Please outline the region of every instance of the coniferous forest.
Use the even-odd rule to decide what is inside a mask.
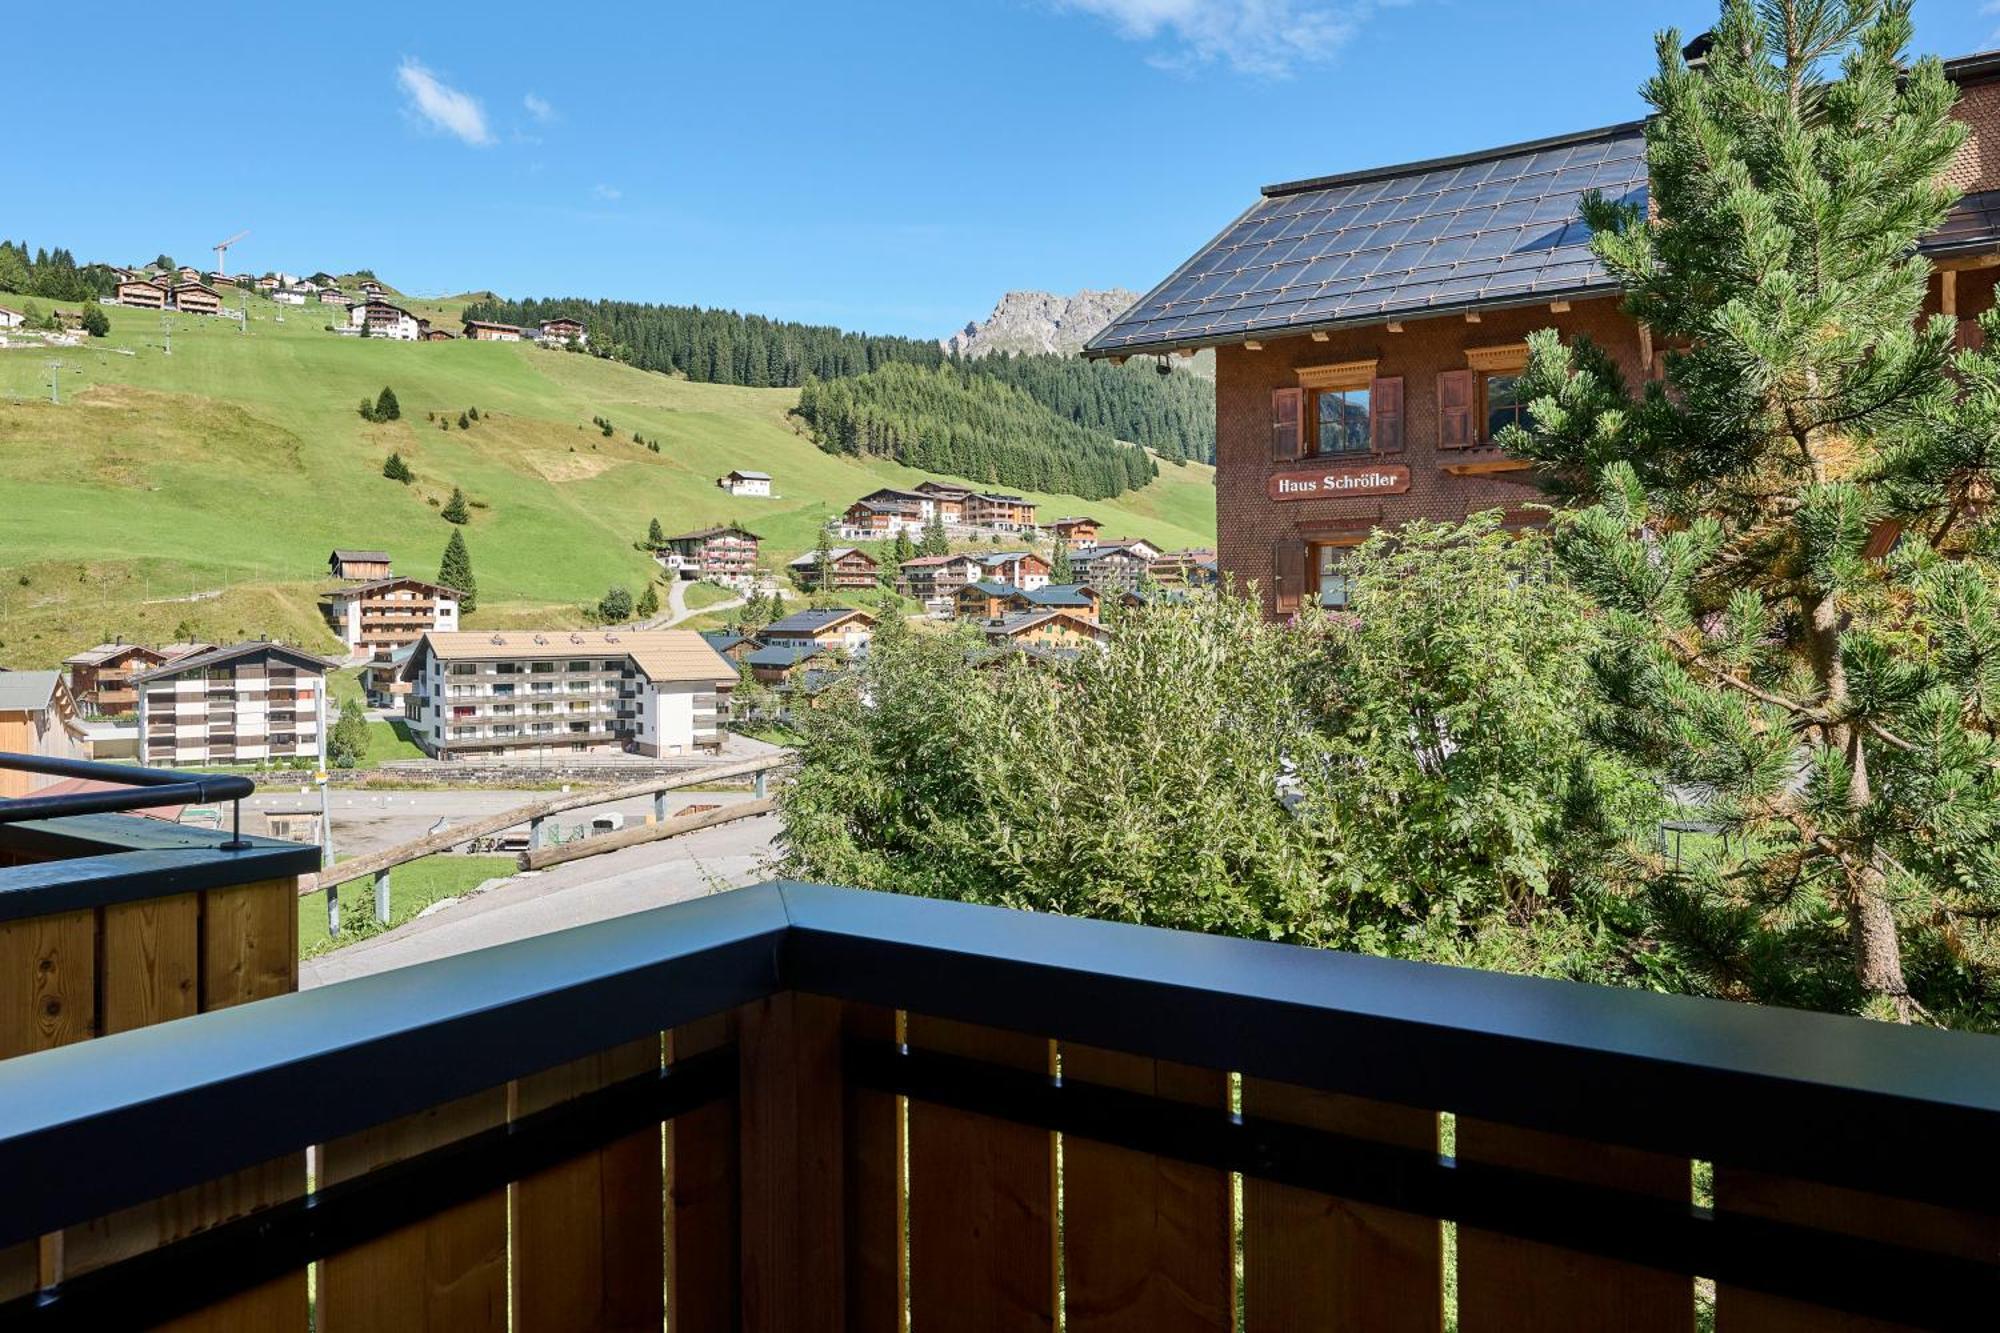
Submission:
[[[1165,459],[1212,462],[1214,457],[1214,382],[1178,368],[1162,377],[1153,361],[1135,361],[1122,366],[1053,354],[1019,355],[997,354],[962,363],[969,369],[1014,385],[1060,416],[1092,430],[1106,431],[1118,439],[1146,445]]]
[[[1143,485],[1157,475],[1157,465],[1144,450],[1120,443],[1108,432],[1088,428],[1053,412],[1025,392],[996,377],[956,364],[927,367],[892,363],[866,375],[830,380],[808,380],[801,388],[798,415],[808,424],[819,447],[832,453],[888,457],[914,468],[966,477],[978,482],[1104,499]]]
[[[52,251],[37,249],[31,253],[27,243],[0,240],[0,291],[16,292],[54,300],[89,301],[116,290],[116,276],[109,267],[101,264],[79,265],[69,250],[59,247]]]

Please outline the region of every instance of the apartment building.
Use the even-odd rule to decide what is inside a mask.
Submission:
[[[903,594],[923,603],[929,610],[938,611],[950,606],[960,588],[984,576],[985,568],[968,554],[916,558],[903,562],[899,568]]]
[[[175,285],[172,292],[173,308],[185,313],[216,315],[223,313],[224,307],[220,293],[194,280]]]
[[[866,552],[854,547],[836,547],[830,549],[828,555],[829,571],[828,584],[833,589],[866,589],[876,586],[878,579],[878,565],[876,560]],[[787,566],[798,586],[807,591],[820,591],[819,554],[814,550],[788,562]]]
[[[460,591],[407,576],[395,576],[339,587],[326,594],[321,606],[329,625],[353,653],[404,646],[433,631],[455,632],[459,627]]]
[[[683,578],[708,580],[730,587],[747,588],[754,579],[761,537],[736,525],[723,525],[669,537],[654,556],[662,566]]]
[[[427,753],[443,759],[493,759],[521,755],[630,752],[657,757],[719,750],[729,694],[739,678],[738,669],[693,631],[509,631],[499,632],[430,632],[419,639],[402,672],[411,686],[404,711],[414,737]]]
[[[351,306],[348,311],[350,328],[368,337],[417,342],[423,334],[425,323],[408,310],[390,303],[373,299]]]
[[[115,288],[115,297],[118,304],[141,309],[163,310],[168,308],[171,294],[167,284],[151,279],[129,279],[118,283]]]
[[[831,608],[800,611],[773,622],[758,635],[766,645],[774,648],[810,646],[852,652],[865,648],[872,638],[875,617],[866,612],[850,608]]]
[[[93,716],[119,716],[137,713],[138,698],[133,676],[195,652],[206,650],[210,645],[195,643],[178,643],[156,646],[116,642],[99,645],[64,659],[69,690],[81,712]]]
[[[1068,516],[1052,520],[1046,525],[1053,539],[1074,551],[1088,548],[1096,544],[1101,528],[1100,522],[1094,518],[1086,516]]]
[[[562,345],[573,341],[580,347],[588,347],[588,334],[585,326],[580,320],[564,316],[539,322],[537,333],[537,341],[545,345]]]
[[[965,521],[968,526],[1013,531],[1034,531],[1036,524],[1037,504],[1015,495],[970,492],[964,500]]]
[[[1578,206],[1587,191],[1644,209],[1650,185],[1644,122],[1633,122],[1461,154],[1265,187],[1258,202],[1088,343],[1085,355],[1115,360],[1216,350],[1218,572],[1255,591],[1268,617],[1288,616],[1310,599],[1337,606],[1347,598],[1341,560],[1373,530],[1494,510],[1513,528],[1543,524],[1547,499],[1534,466],[1497,446],[1497,435],[1528,412],[1518,387],[1530,333],[1552,327],[1566,342],[1586,336],[1613,359],[1628,383],[1641,384],[1664,373],[1651,333],[1621,310],[1622,291],[1592,253]],[[1945,61],[1961,95],[1955,113],[1972,131],[1945,178],[1964,194],[1941,228],[1919,244],[1932,266],[1927,311],[1954,319],[1962,346],[1980,341],[1976,317],[1991,307],[2000,270],[2000,52]]]
[[[717,486],[733,496],[745,496],[767,498],[772,495],[773,478],[766,472],[737,469],[717,479]]]
[[[463,325],[463,336],[469,340],[512,342],[522,341],[524,331],[518,326],[490,321],[464,320]]]
[[[1100,544],[1072,554],[1071,563],[1075,578],[1100,589],[1117,590],[1133,588],[1150,579],[1153,562],[1161,553],[1145,542]]]
[[[140,748],[145,765],[170,767],[278,763],[301,759],[324,763],[329,722],[325,675],[336,663],[287,645],[260,640],[198,650],[132,677],[138,690]]]
[[[981,568],[981,578],[1006,583],[1027,590],[1042,587],[1050,581],[1052,566],[1048,560],[1031,551],[1011,550],[1007,551],[977,553],[972,557]]]

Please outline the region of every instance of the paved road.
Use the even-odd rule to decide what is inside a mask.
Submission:
[[[300,986],[309,988],[668,904],[769,879],[779,821],[776,815],[754,818],[513,877],[483,891],[440,907],[389,932],[301,963]],[[703,795],[699,800],[729,803],[750,799],[746,792]],[[341,825],[336,808],[336,837]]]

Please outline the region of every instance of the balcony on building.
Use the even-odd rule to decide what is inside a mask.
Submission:
[[[298,993],[296,898],[318,850],[112,812],[102,792],[0,805],[0,1325],[28,1327],[323,1330],[991,1330],[1635,1330],[1990,1327],[2000,1297],[2000,1038],[823,886],[773,882]],[[150,773],[218,802],[247,780]]]

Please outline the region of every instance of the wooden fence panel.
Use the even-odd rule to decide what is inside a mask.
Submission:
[[[739,1276],[739,1195],[735,1104],[726,1101],[703,1106],[676,1118],[668,1126],[667,1296],[670,1333],[700,1333],[737,1328]],[[735,1039],[735,1014],[723,1014],[681,1026],[668,1034],[668,1060],[691,1056],[723,1046]]]
[[[511,1192],[512,1257],[510,1264],[515,1329],[522,1333],[657,1333],[664,1318],[664,1199],[662,1127],[653,1125],[596,1151],[519,1180]],[[660,1067],[663,1040],[656,1035],[516,1081],[511,1091],[512,1115],[517,1119]]]
[[[1693,1284],[1690,1277],[1463,1226],[1459,1231],[1459,1329],[1464,1333],[1555,1327],[1580,1333],[1692,1333],[1694,1326]],[[1482,1161],[1559,1178],[1691,1202],[1691,1163],[1686,1160],[1461,1117],[1457,1123],[1456,1157],[1465,1161]]]
[[[1717,1164],[1713,1176],[1717,1214],[1729,1212],[1808,1226],[1958,1257],[1990,1261],[2000,1253],[2000,1217],[1965,1212]],[[1717,1284],[1715,1333],[1901,1333],[1908,1325],[1830,1311],[1800,1301]]]
[[[1248,1177],[1244,1183],[1244,1304],[1246,1333],[1274,1333],[1308,1329],[1364,1329],[1403,1333],[1439,1333],[1443,1326],[1442,1235],[1438,1221]],[[1438,1148],[1436,1113],[1252,1078],[1243,1079],[1242,1114],[1433,1152]]]
[[[1056,1299],[1055,1148],[1051,1132],[912,1099],[909,1110],[910,1321],[917,1330],[953,1329],[959,1333],[1008,1333],[1053,1329]],[[911,1014],[907,1021],[908,1043],[915,1047],[1046,1073],[1052,1056],[1048,1039]]]
[[[500,1189],[330,1257],[318,1265],[316,1328],[324,1333],[358,1333],[389,1328],[419,1333],[505,1333],[508,1319],[507,1260],[507,1190]],[[508,1089],[503,1085],[324,1145],[319,1151],[319,1184],[323,1187],[358,1177],[384,1166],[505,1123]]]
[[[1235,1309],[1234,1253],[1229,1174],[1070,1136],[1064,1137],[1062,1206],[1066,1327],[1073,1333],[1228,1333]],[[1061,1058],[1064,1079],[1104,1085],[1226,1112],[1230,1101],[1227,1074],[1080,1045],[1064,1045]]]
[[[902,1100],[891,1094],[849,1085],[846,1103],[846,1289],[849,1333],[898,1333],[905,1325],[907,1195],[902,1185],[906,1144]],[[887,1046],[900,1038],[896,1011],[852,1004],[843,1007],[846,1038]]]

